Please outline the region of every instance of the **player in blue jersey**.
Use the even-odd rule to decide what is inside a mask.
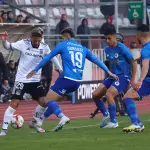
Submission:
[[[140,61],[141,67],[141,74],[139,79],[136,84],[134,84],[133,88],[130,88],[124,96],[124,101],[128,115],[129,115],[131,121],[131,125],[130,126],[123,129],[124,132],[136,132],[143,131],[144,129],[144,125],[141,123],[139,118],[136,112],[136,105],[134,102],[134,100],[142,100],[144,96],[150,95],[150,57],[150,35],[149,26],[143,24],[137,28],[137,31],[136,35],[137,39],[139,42],[139,44],[142,44],[141,55]]]
[[[116,35],[116,31],[114,25],[109,25],[105,33],[104,33],[106,41],[108,45],[105,49],[106,56],[108,60],[110,63],[111,72],[117,75],[119,79],[119,82],[114,79],[110,77],[106,78],[103,82],[93,93],[93,98],[96,105],[98,109],[102,112],[103,116],[102,120],[100,123],[100,127],[105,128],[114,128],[118,127],[118,124],[116,120],[116,105],[114,99],[117,95],[122,93],[126,91],[130,83],[134,83],[135,76],[136,72],[136,67],[137,65],[133,58],[133,56],[129,49],[123,44],[122,43],[117,41]],[[108,103],[108,112],[107,110],[102,99],[102,98],[105,94],[106,98],[106,99]],[[109,119],[110,117],[110,121],[111,122],[107,123]],[[131,67],[132,69],[132,77],[131,74]]]
[[[86,58],[92,62],[96,64],[113,78],[117,79],[117,76],[111,73],[105,65],[94,55],[93,55],[91,51],[77,42],[74,38],[75,36],[71,28],[66,28],[61,32],[62,38],[65,40],[61,42],[51,51],[51,53],[45,57],[44,58],[41,62],[32,72],[28,74],[27,78],[29,78],[36,74],[36,72],[40,69],[50,60],[55,56],[59,54],[61,55],[62,59],[63,71],[58,78],[55,83],[51,88],[45,99],[48,108],[40,118],[41,119],[35,118],[35,119],[38,126],[42,126],[43,120],[53,114],[57,115],[60,120],[59,124],[58,124],[54,130],[54,131],[58,131],[60,129],[67,123],[71,120],[70,119],[64,115],[60,108],[60,106],[55,102],[59,100],[66,94],[76,91],[80,85],[79,81],[81,81],[84,67],[85,61]]]

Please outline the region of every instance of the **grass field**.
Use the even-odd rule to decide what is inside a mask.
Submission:
[[[115,129],[102,129],[98,127],[99,119],[74,120],[71,121],[70,124],[66,125],[62,131],[56,133],[54,132],[41,133],[36,133],[34,129],[29,129],[27,125],[26,125],[21,129],[17,130],[13,129],[10,126],[9,130],[8,135],[4,137],[0,137],[0,150],[150,150],[150,121],[147,120],[150,119],[150,115],[146,114],[148,115],[144,115],[140,116],[142,121],[144,122],[146,128],[144,132],[140,133],[132,134],[126,134],[122,132],[122,128],[130,124],[129,123],[128,117],[120,117],[118,118],[120,127]],[[54,128],[57,123],[55,122],[48,122],[46,123],[45,124],[45,128],[50,130]]]

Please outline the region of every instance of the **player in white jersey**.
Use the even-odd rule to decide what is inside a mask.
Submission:
[[[14,43],[9,43],[7,40],[7,33],[2,33],[0,37],[2,39],[4,48],[8,50],[17,50],[21,52],[20,60],[19,62],[17,74],[16,76],[14,88],[12,94],[12,100],[9,107],[6,110],[4,114],[4,118],[2,128],[2,130],[0,134],[1,136],[6,135],[8,126],[12,118],[14,113],[18,107],[20,103],[20,102],[23,98],[24,93],[29,93],[32,95],[33,99],[37,100],[39,104],[36,108],[35,110],[35,114],[39,113],[41,115],[45,110],[46,104],[45,106],[45,101],[44,97],[46,96],[46,93],[45,93],[42,85],[40,84],[41,70],[39,70],[37,74],[31,78],[29,79],[26,78],[27,74],[31,71],[39,64],[43,57],[49,53],[50,49],[48,45],[44,43],[41,42],[41,41],[43,37],[43,30],[39,27],[32,30],[30,39],[25,39],[18,41]],[[52,60],[52,61],[61,72],[62,68],[59,63],[56,57]],[[45,132],[45,130],[41,128],[34,125],[34,122],[31,122],[31,126],[35,128],[36,128],[37,131],[41,132]]]

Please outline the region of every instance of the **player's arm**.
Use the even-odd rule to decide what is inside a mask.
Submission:
[[[111,73],[106,65],[97,58],[91,51],[87,49],[87,53],[86,58],[90,61],[98,66],[102,69],[107,73],[110,75],[108,76],[111,76],[116,79],[118,80],[117,76]]]
[[[131,65],[132,78],[131,79],[131,84],[134,83],[136,75],[137,66],[137,62],[134,58],[130,50],[124,45],[122,45],[122,48],[121,46],[124,55],[130,63]]]
[[[57,69],[58,70],[61,72],[62,71],[62,67],[59,62],[56,56],[55,56],[50,60],[53,62]],[[51,51],[48,45],[47,48],[47,53],[46,51],[47,54],[46,55],[50,53]]]
[[[36,72],[42,68],[45,64],[55,56],[58,54],[60,54],[61,46],[61,44],[59,44],[46,56],[45,56],[39,64],[34,70]],[[55,58],[53,61],[56,60]],[[58,61],[58,60],[57,59],[57,61]],[[56,63],[57,63],[57,62],[56,61]]]
[[[17,50],[21,51],[22,49],[21,48],[22,40],[18,41],[14,43],[11,43],[7,41],[8,37],[8,36],[7,32],[4,32],[0,34],[0,37],[2,41],[3,47],[7,50],[12,50],[10,51]]]
[[[141,75],[139,80],[142,82],[145,78],[148,72],[149,68],[149,59],[143,59],[142,62],[142,66]]]

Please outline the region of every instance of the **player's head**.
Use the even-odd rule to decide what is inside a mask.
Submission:
[[[146,43],[146,42],[150,40],[150,33],[149,26],[145,24],[143,24],[137,27],[136,37],[140,45],[141,43],[142,45]]]
[[[122,34],[118,33],[116,33],[116,38],[118,42],[125,43],[124,36]]]
[[[40,44],[41,40],[42,42],[43,34],[43,29],[39,27],[36,28],[31,31],[31,37],[32,45],[34,48],[38,48]]]
[[[68,27],[66,28],[64,28],[61,32],[62,37],[64,40],[68,40],[72,38],[75,38],[75,34],[72,29],[73,28]]]
[[[107,26],[106,32],[105,30],[104,34],[105,38],[108,45],[108,46],[112,47],[116,46],[117,41],[116,36],[116,30],[114,25],[110,24]]]

